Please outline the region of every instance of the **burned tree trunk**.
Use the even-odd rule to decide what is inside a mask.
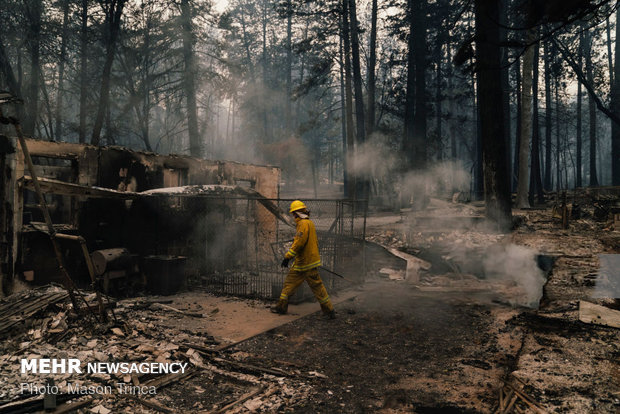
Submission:
[[[69,0],[64,0],[63,7],[63,14],[62,37],[61,48],[59,60],[58,77],[58,88],[56,100],[55,128],[56,138],[58,140],[62,140],[62,124],[63,110],[62,112],[64,89],[64,76],[68,36],[68,30],[67,30],[69,18]]]
[[[189,143],[189,147],[190,155],[198,157],[202,156],[202,147],[198,127],[198,123],[196,93],[195,78],[196,66],[193,48],[194,38],[192,27],[192,14],[191,7],[188,0],[181,0],[182,22],[182,34],[184,63],[183,80],[183,86],[186,97]]]
[[[356,11],[356,0],[349,0],[350,44],[351,42],[351,58],[353,73],[353,82],[355,98],[356,137],[356,143],[358,146],[363,144],[366,140],[365,121],[365,114],[362,87],[362,80],[360,60],[357,14]],[[369,185],[368,176],[361,177],[357,173],[356,184],[356,194],[357,198],[368,198]]]
[[[412,33],[414,46],[415,70],[415,104],[414,123],[413,127],[414,131],[414,152],[413,156],[415,168],[422,170],[426,168],[427,158],[427,119],[426,96],[426,67],[427,63],[426,40],[426,0],[412,0],[415,6],[413,11],[412,28]]]
[[[545,54],[544,63],[545,105],[546,106],[545,113],[545,152],[544,175],[544,190],[551,191],[551,167],[552,161],[551,161],[552,121],[552,113],[551,109],[552,105],[551,90],[551,75],[550,70],[552,58],[551,47],[550,43],[546,42],[544,46]]]
[[[368,81],[368,103],[367,124],[366,131],[369,137],[372,134],[375,126],[376,113],[375,108],[376,82],[376,51],[377,29],[377,13],[378,11],[377,0],[372,0],[371,21],[370,43],[369,48],[370,47],[367,73]]]
[[[620,9],[617,10],[616,17],[616,29],[615,52],[615,58],[613,82],[611,88],[611,110],[618,116],[620,116],[620,35]],[[611,150],[612,185],[616,186],[620,186],[620,125],[612,120],[611,128],[612,132],[611,134],[612,148]]]
[[[561,182],[560,153],[560,147],[561,149],[560,140],[560,102],[559,94],[560,86],[560,81],[559,76],[556,76],[555,83],[556,112],[556,126],[557,124],[556,133],[556,152],[555,156],[556,162],[556,191],[559,192],[561,187]]]
[[[347,197],[348,181],[348,167],[347,156],[348,152],[347,143],[347,124],[346,117],[347,111],[345,101],[345,95],[344,62],[343,40],[342,35],[342,22],[341,22],[339,43],[340,81],[341,119],[342,156],[343,186],[344,197]]]
[[[79,119],[79,129],[78,134],[80,143],[86,143],[86,123],[88,80],[87,68],[88,56],[88,0],[82,0],[81,9],[80,51],[80,96]]]
[[[20,86],[16,78],[12,68],[11,64],[1,37],[0,38],[0,72],[2,76],[7,84],[10,93],[15,96],[19,97],[21,95]],[[20,107],[18,104],[18,108]]]
[[[597,137],[596,130],[597,126],[596,105],[593,94],[590,94],[588,99],[589,119],[589,139],[590,143],[589,166],[589,186],[594,187],[600,185],[597,178],[596,157],[596,141]],[[585,53],[586,77],[587,81],[590,85],[594,85],[593,69],[593,65],[591,56],[592,44],[593,39],[590,33],[586,32],[586,48]]]
[[[353,200],[356,186],[356,177],[351,171],[351,165],[353,160],[354,144],[353,107],[352,88],[350,51],[349,25],[348,10],[348,0],[342,0],[343,9],[342,13],[342,30],[341,34],[343,42],[344,66],[345,88],[346,133],[346,151],[347,175],[348,179],[345,191],[347,197]]]
[[[533,74],[532,91],[532,97],[533,101],[532,106],[533,115],[532,120],[532,143],[531,156],[529,200],[532,205],[534,202],[535,195],[538,203],[544,203],[544,195],[542,189],[540,154],[540,129],[538,99],[538,78],[539,72],[538,68],[539,52],[539,45],[537,42],[534,46],[534,57],[532,70]]]
[[[516,191],[518,184],[519,167],[520,147],[520,143],[522,127],[521,119],[522,117],[522,110],[521,103],[522,105],[521,82],[521,72],[519,62],[513,65],[515,69],[516,89],[516,123],[515,140],[513,158],[513,162],[511,184],[512,191]]]
[[[287,134],[290,133],[292,124],[291,119],[291,108],[292,86],[292,12],[292,0],[287,0],[286,7],[287,5],[287,26],[286,49],[286,89],[285,112],[285,130]]]
[[[262,0],[262,55],[261,59],[262,73],[262,82],[261,86],[263,94],[266,94],[268,90],[268,70],[269,72],[268,64],[267,41],[267,22],[268,0]],[[260,110],[262,121],[262,137],[265,142],[272,142],[273,136],[271,132],[271,126],[269,120],[269,110],[267,105],[260,105]],[[315,180],[314,171],[313,169],[313,180]]]
[[[103,70],[97,113],[94,123],[93,132],[91,139],[91,145],[99,145],[102,127],[109,103],[109,96],[112,67],[116,50],[117,41],[120,30],[120,26],[125,0],[113,0],[108,5],[107,9],[105,10],[106,14],[107,27],[109,32],[109,38],[106,47],[106,58]]]
[[[510,83],[510,69],[509,48],[501,48],[501,60],[502,72],[501,76],[502,84],[502,102],[504,114],[504,137],[506,141],[506,156],[505,167],[507,176],[511,185],[512,164],[511,149],[511,137],[512,133],[511,126],[511,111],[510,94],[512,89]],[[500,35],[500,39],[503,43],[508,40],[508,31],[506,28],[508,24],[508,13],[510,0],[501,0],[500,5]]]
[[[365,140],[365,127],[364,110],[362,86],[362,79],[360,61],[358,26],[356,10],[356,0],[349,0],[350,42],[351,40],[351,54],[353,74],[353,82],[355,97],[356,125],[356,140],[358,145],[363,143]]]
[[[23,130],[26,135],[33,136],[38,118],[39,102],[40,76],[41,67],[40,66],[40,48],[41,26],[41,17],[42,5],[41,0],[31,0],[25,2],[29,26],[29,35],[27,40],[30,56],[30,76],[26,104],[27,102],[27,109],[25,119],[23,125]]]
[[[512,223],[509,178],[505,167],[506,155],[506,146],[504,122],[503,105],[497,104],[502,102],[502,96],[501,55],[499,43],[500,36],[499,19],[499,6],[496,0],[475,0],[476,29],[476,53],[478,84],[478,98],[483,157],[484,175],[484,186],[486,209],[486,216],[497,224],[498,229],[503,230],[509,229]]]
[[[408,69],[403,144],[404,150],[409,162],[408,168],[417,171],[426,169],[427,151],[426,134],[427,130],[426,117],[426,84],[425,80],[426,60],[426,0],[409,0],[408,7],[410,30],[408,45]],[[424,183],[420,182],[414,188],[406,189],[414,195],[414,209],[422,209],[426,203],[426,189]]]
[[[582,84],[580,81],[578,84],[577,96],[576,119],[576,170],[576,187],[582,187],[582,102],[583,98],[582,91]],[[583,57],[583,33],[580,32],[578,50],[578,65],[581,70],[583,63],[582,61]],[[559,174],[558,176],[558,183],[559,181]]]
[[[532,73],[534,57],[534,46],[529,46],[526,50],[523,57],[523,68],[521,98],[521,133],[519,145],[519,169],[516,204],[516,208],[530,208],[528,197],[529,171],[528,161],[530,137],[532,133]],[[528,36],[528,43],[536,39],[536,30],[530,29]]]

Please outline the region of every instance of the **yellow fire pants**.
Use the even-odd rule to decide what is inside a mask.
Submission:
[[[288,298],[293,295],[304,281],[307,282],[315,297],[321,306],[323,312],[328,313],[333,310],[333,306],[327,292],[325,287],[322,282],[317,268],[306,271],[303,272],[291,269],[288,274],[284,282],[283,288],[278,302],[275,308],[281,313],[286,313],[288,306]]]

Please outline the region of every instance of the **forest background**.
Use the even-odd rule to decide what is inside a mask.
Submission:
[[[215,4],[207,0],[3,0],[0,13],[0,87],[25,101],[14,108],[27,134],[40,139],[122,146],[143,150],[282,166],[284,186],[307,186],[318,196],[322,188],[347,198],[370,199],[373,204],[424,207],[430,193],[460,191],[487,202],[487,215],[504,225],[509,221],[515,191],[517,208],[543,201],[543,193],[585,186],[620,185],[620,49],[618,3],[610,0],[334,0],[237,0]]]

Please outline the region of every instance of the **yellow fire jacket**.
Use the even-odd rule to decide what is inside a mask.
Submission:
[[[321,265],[321,261],[319,253],[317,236],[314,223],[309,219],[295,218],[297,231],[292,245],[284,257],[291,259],[295,258],[293,266],[293,270],[300,271],[305,271],[313,269]]]

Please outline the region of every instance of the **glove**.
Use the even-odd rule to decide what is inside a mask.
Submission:
[[[281,263],[281,267],[284,268],[288,267],[288,264],[290,260],[289,258],[284,258],[282,262]]]

